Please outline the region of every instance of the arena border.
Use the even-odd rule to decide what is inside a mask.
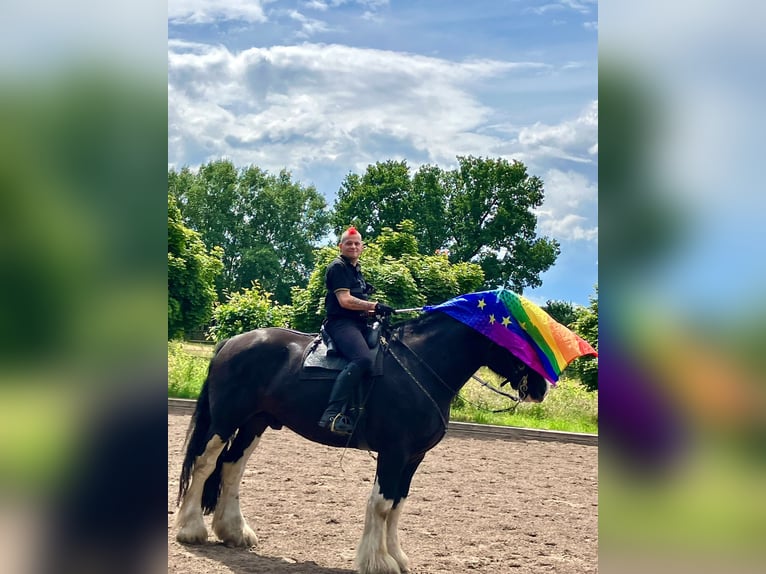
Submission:
[[[572,443],[598,447],[598,435],[587,433],[575,433],[560,431],[489,425],[450,421],[446,437],[459,437],[483,439],[510,440],[533,440]],[[192,414],[197,400],[172,398],[168,398],[168,414]]]

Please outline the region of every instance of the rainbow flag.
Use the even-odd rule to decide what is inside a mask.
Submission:
[[[423,307],[426,312],[442,312],[471,327],[507,349],[524,363],[555,385],[560,375],[570,362],[581,356],[598,354],[591,345],[568,328],[557,322],[538,306],[522,296],[505,289],[473,293],[456,297],[438,305]]]

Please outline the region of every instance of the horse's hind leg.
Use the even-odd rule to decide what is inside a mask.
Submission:
[[[204,523],[202,511],[202,495],[205,482],[215,469],[218,458],[224,447],[225,443],[220,436],[216,434],[208,441],[203,453],[196,458],[189,488],[183,499],[176,522],[178,532],[176,537],[179,542],[191,544],[203,544],[207,539],[207,530]]]
[[[232,442],[231,447],[222,455],[221,482],[221,492],[216,506],[212,524],[214,533],[228,546],[235,547],[249,547],[257,544],[257,537],[242,515],[239,502],[239,489],[247,461],[257,446],[263,433],[268,425],[260,419],[255,418],[239,429],[237,436]]]

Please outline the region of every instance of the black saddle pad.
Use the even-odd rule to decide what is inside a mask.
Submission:
[[[313,379],[334,379],[339,371],[340,371],[347,365],[348,361],[344,358],[335,354],[327,355],[327,348],[320,337],[318,342],[313,342],[308,346],[307,351],[304,356],[300,375],[300,379],[306,380]],[[369,351],[373,357],[373,376],[379,376],[382,372],[382,350],[380,345],[378,345]]]

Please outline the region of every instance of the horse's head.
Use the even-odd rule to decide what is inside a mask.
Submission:
[[[525,373],[517,380],[508,380],[512,387],[518,392],[519,400],[523,402],[542,402],[549,388],[548,382],[538,373],[532,369],[526,367]]]
[[[548,382],[538,373],[526,365],[506,349],[493,343],[487,358],[486,365],[493,371],[507,380],[503,384],[509,383],[513,389],[517,391],[520,401],[537,402],[542,402],[549,388]]]

